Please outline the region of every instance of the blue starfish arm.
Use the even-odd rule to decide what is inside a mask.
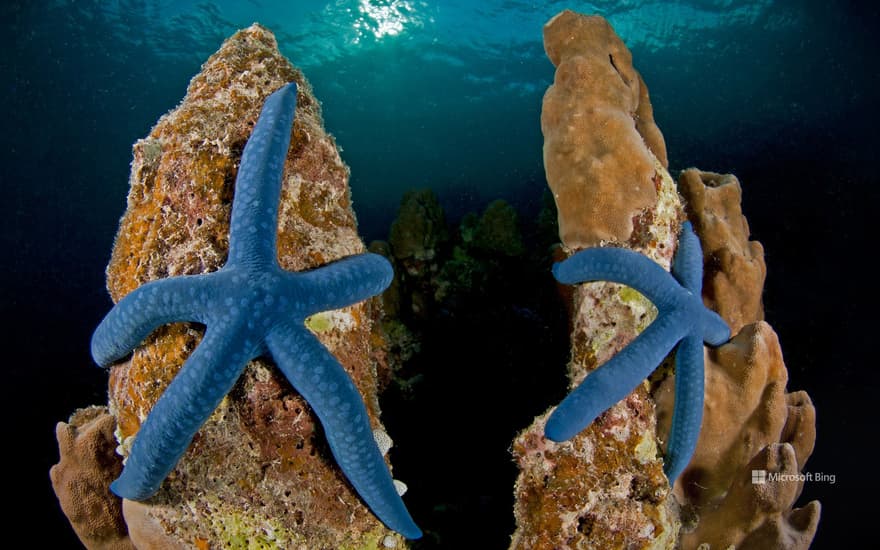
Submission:
[[[718,346],[729,339],[730,332],[723,318],[703,305],[701,294],[703,267],[703,257],[700,243],[689,221],[682,226],[671,275],[645,256],[625,249],[595,248],[582,251],[553,266],[554,275],[560,283],[569,284],[600,280],[611,281],[633,287],[654,303],[658,310],[658,317],[641,335],[606,363],[587,376],[582,384],[564,400],[549,418],[545,428],[546,437],[556,441],[563,441],[573,436],[588,425],[609,406],[623,398],[658,365],[674,345],[681,340],[676,356],[676,396],[666,464],[667,477],[672,484],[690,461],[698,440],[704,399],[703,342]]]
[[[591,248],[580,251],[563,261],[555,264],[552,269],[553,275],[560,283],[572,285],[580,283],[598,281],[608,281],[623,284],[633,288],[645,296],[659,309],[672,307],[682,291],[673,278],[659,265],[646,256],[627,249],[608,247],[602,248]]]
[[[230,225],[228,265],[250,264],[267,265],[276,261],[276,238],[279,200],[281,188],[283,168],[290,142],[296,104],[297,87],[295,83],[289,83],[273,93],[265,101],[259,118],[243,152],[237,179]]]
[[[722,317],[714,311],[704,308],[701,318],[700,329],[698,334],[702,340],[711,346],[719,346],[725,343],[729,340],[731,335],[729,327]]]
[[[336,461],[354,488],[377,517],[388,527],[411,539],[419,538],[422,534],[410,515],[395,488],[388,468],[373,438],[366,408],[359,392],[341,365],[320,343],[314,336],[301,327],[279,325],[272,329],[267,336],[266,343],[279,368],[310,405],[320,420]]]
[[[152,496],[185,452],[197,431],[217,407],[223,398],[232,388],[250,358],[248,351],[242,344],[242,327],[215,327],[208,328],[203,339],[161,396],[140,428],[121,475],[110,487],[116,495],[132,500],[142,500]]]
[[[690,222],[684,222],[682,225],[677,248],[672,267],[672,274],[685,289],[697,295],[701,292],[703,273],[703,257],[700,243]]]
[[[208,274],[175,277],[149,282],[134,290],[117,303],[99,325],[92,336],[91,351],[93,358],[98,365],[106,366],[128,354],[155,329],[164,324],[183,321],[203,322],[202,312],[196,299],[210,296]]]
[[[690,461],[697,444],[701,426],[704,396],[704,382],[703,343],[698,336],[687,336],[681,342],[676,351],[676,364],[675,397],[672,421],[667,448],[664,470],[671,484],[675,481]]]
[[[722,344],[731,338],[729,328],[724,320],[715,312],[702,305],[703,254],[699,239],[694,232],[691,222],[683,222],[678,246],[672,267],[672,274],[681,285],[685,289],[694,297],[695,318],[690,321],[698,327],[697,332],[704,341],[714,346]]]
[[[569,439],[591,424],[599,415],[632,392],[635,387],[650,374],[676,344],[683,335],[681,327],[671,317],[659,317],[622,350],[605,363],[587,375],[583,382],[564,399],[548,419],[545,428],[545,436],[554,441],[561,442]]]
[[[314,309],[310,314],[315,312],[336,309],[354,304],[381,293],[389,286],[393,278],[393,270],[389,261],[381,255],[370,253],[365,253],[344,258],[308,272],[298,272],[295,276],[299,284],[303,284],[310,304]]]

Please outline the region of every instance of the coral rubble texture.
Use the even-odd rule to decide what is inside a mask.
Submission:
[[[160,119],[148,137],[135,143],[127,210],[122,219],[107,273],[108,288],[114,301],[146,282],[169,276],[217,271],[226,261],[233,188],[239,158],[267,95],[288,82],[295,81],[300,90],[291,148],[285,163],[278,223],[277,260],[286,271],[302,271],[364,251],[350,203],[348,173],[332,138],[324,131],[319,104],[306,80],[279,52],[273,34],[257,24],[230,37],[193,78],[182,103]],[[370,547],[404,544],[369,512],[339,471],[308,405],[268,361],[255,359],[195,438],[186,454],[154,497],[142,504],[125,502],[123,509],[131,537],[140,548],[299,547]],[[116,436],[125,454],[146,415],[202,336],[201,326],[178,323],[156,331],[127,360],[112,367],[110,378],[110,410],[118,422]],[[364,398],[374,431],[382,433],[377,396],[378,371],[387,367],[376,359],[373,321],[380,303],[372,301],[314,316],[306,324],[343,365]]]
[[[735,177],[685,170],[676,186],[667,171],[662,137],[649,117],[638,116],[639,109],[651,114],[644,84],[632,68],[630,53],[604,19],[564,11],[545,25],[545,49],[558,72],[545,97],[541,123],[545,138],[545,169],[559,212],[559,235],[566,255],[582,247],[611,243],[645,254],[667,270],[676,244],[673,237],[686,213],[704,244],[703,303],[721,314],[735,335],[731,342],[706,354],[706,390],[702,429],[694,456],[672,491],[662,472],[662,449],[669,432],[674,376],[667,364],[568,442],[557,444],[543,437],[548,410],[515,439],[512,453],[520,469],[515,490],[516,527],[511,549],[592,548],[751,548],[806,548],[813,538],[820,513],[818,502],[792,509],[802,487],[796,482],[761,485],[751,484],[751,469],[794,474],[801,472],[815,441],[815,412],[805,392],[786,393],[787,373],[776,336],[763,319],[761,293],[766,270],[761,245],[751,240],[740,206],[741,190]],[[637,291],[618,285],[601,282],[577,286],[571,298],[571,355],[567,371],[572,388],[635,338],[653,319],[657,312]],[[645,191],[644,181],[652,181],[651,193]]]
[[[571,249],[594,246],[606,241],[628,242],[634,230],[634,219],[655,207],[658,198],[654,182],[654,157],[667,167],[665,143],[655,123],[647,89],[640,75],[633,67],[631,54],[606,20],[598,16],[588,17],[566,10],[551,19],[544,27],[544,44],[548,57],[557,68],[554,81],[545,94],[541,117],[541,126],[544,137],[544,162],[546,177],[557,203],[560,240]]]

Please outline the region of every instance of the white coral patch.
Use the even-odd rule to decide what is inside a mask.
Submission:
[[[394,479],[393,482],[395,489],[399,496],[403,496],[407,492],[408,488],[406,484],[399,480]]]
[[[388,452],[393,446],[393,441],[387,433],[383,430],[378,428],[373,430],[372,434],[382,456],[386,456]]]
[[[653,431],[645,430],[641,432],[641,437],[635,448],[635,456],[642,465],[657,459],[658,452],[655,438]]]

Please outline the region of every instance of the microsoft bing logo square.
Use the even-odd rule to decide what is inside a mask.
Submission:
[[[752,470],[751,474],[752,478],[752,484],[765,484],[767,480],[767,474],[766,470]]]

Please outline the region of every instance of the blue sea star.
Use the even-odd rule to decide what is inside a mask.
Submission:
[[[582,383],[565,398],[546,422],[545,434],[549,439],[559,442],[567,440],[589,425],[608,408],[628,395],[658,365],[677,343],[676,359],[675,402],[664,470],[672,485],[689,462],[697,443],[702,417],[704,394],[703,342],[716,346],[725,343],[730,337],[729,327],[720,316],[704,306],[701,297],[703,262],[700,244],[689,222],[684,222],[671,274],[644,255],[622,248],[589,248],[553,266],[553,274],[563,285],[595,281],[611,281],[632,287],[649,299],[658,309],[658,317],[625,348],[586,377]]]
[[[153,495],[187,449],[194,435],[231,389],[251,359],[269,353],[283,374],[308,402],[322,424],[332,452],[343,473],[378,518],[390,528],[412,539],[422,535],[395,489],[390,473],[373,437],[369,419],[362,397],[342,366],[303,325],[309,315],[354,304],[382,292],[394,278],[391,266],[384,257],[369,253],[352,256],[307,272],[288,272],[279,266],[276,256],[276,233],[283,164],[289,147],[296,104],[297,86],[291,82],[269,96],[243,153],[237,178],[230,225],[228,262],[219,270],[209,274],[174,277],[147,283],[123,298],[108,314],[93,334],[91,350],[96,363],[106,366],[125,356],[159,325],[191,320],[208,326],[202,340],[149,413],[137,435],[121,476],[110,486],[115,495],[140,501]]]

